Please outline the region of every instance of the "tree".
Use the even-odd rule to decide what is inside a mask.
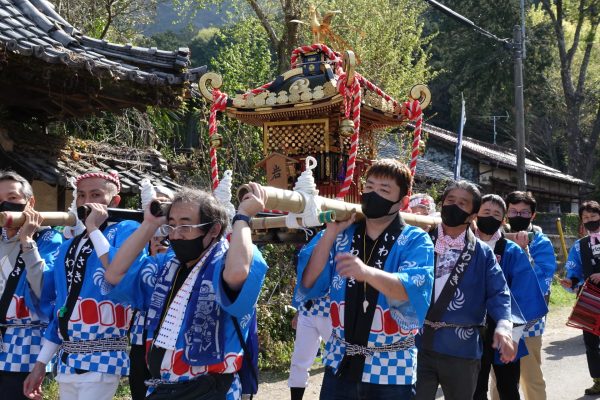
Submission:
[[[138,34],[140,29],[143,25],[151,22],[156,14],[156,8],[159,0],[51,0],[59,14],[65,18],[69,23],[89,36],[102,39],[109,38],[116,41],[131,41],[132,37]]]
[[[513,102],[513,74],[511,54],[503,45],[472,30],[434,9],[430,9],[426,14],[426,34],[436,35],[432,42],[432,56],[430,66],[437,74],[431,85],[434,118],[430,122],[447,129],[456,130],[461,108],[461,93],[464,93],[468,121],[465,127],[465,135],[492,142],[493,138],[491,124],[484,116],[493,115],[502,115],[511,111]],[[502,38],[511,38],[513,26],[519,22],[518,0],[510,0],[506,2],[492,2],[479,0],[445,1],[444,4],[470,19],[476,24]],[[498,142],[509,142],[514,134],[509,124],[500,124],[496,127],[501,133],[498,138]]]
[[[527,52],[524,62],[526,127],[528,157],[542,161],[581,178],[589,180],[596,161],[595,152],[583,161],[582,149],[595,149],[598,134],[593,134],[594,122],[597,118],[599,100],[600,58],[596,49],[592,51],[593,25],[588,16],[579,28],[581,40],[564,53],[572,57],[569,63],[561,62],[555,23],[540,3],[526,8]],[[432,58],[431,67],[438,74],[432,83],[434,123],[448,129],[456,129],[460,107],[460,93],[464,91],[467,107],[467,122],[465,135],[492,142],[492,121],[485,116],[509,114],[509,120],[498,124],[498,143],[515,147],[512,111],[514,99],[513,70],[511,54],[499,44],[463,27],[446,16],[433,10],[426,15],[428,32],[438,33],[432,43]],[[452,8],[499,37],[510,38],[512,26],[520,24],[518,2],[496,3],[477,0],[446,3]],[[565,76],[562,65],[571,67],[572,83],[580,82],[579,77],[585,78],[580,92],[574,91],[581,104],[581,112],[569,107],[564,88]],[[562,20],[562,33],[566,41],[573,41],[577,33],[577,7],[572,6]],[[573,122],[579,122],[581,135],[573,134]],[[581,67],[587,67],[587,72],[580,72]]]
[[[551,20],[560,63],[560,76],[566,111],[566,127],[568,135],[567,145],[568,167],[568,172],[584,179],[591,178],[597,162],[597,157],[594,153],[591,157],[582,157],[583,153],[595,152],[600,134],[600,95],[598,87],[598,75],[590,77],[590,67],[594,58],[598,58],[598,26],[600,22],[600,1],[594,0],[563,1],[559,0],[541,0],[542,7]],[[575,27],[571,35],[570,28]],[[593,114],[592,118],[586,117]]]
[[[333,18],[333,29],[349,42],[353,48],[357,49],[365,65],[372,65],[371,71],[378,76],[385,75],[374,66],[379,65],[386,67],[384,71],[390,71],[393,65],[399,66],[403,74],[407,66],[411,66],[417,77],[422,77],[427,58],[423,50],[428,40],[419,43],[422,38],[422,23],[418,18],[423,9],[423,4],[406,0],[377,0],[373,1],[359,0],[330,0],[319,4],[321,11],[338,9],[343,12]],[[255,17],[267,37],[276,63],[276,72],[281,73],[289,69],[290,53],[301,44],[308,44],[312,42],[309,29],[291,20],[306,20],[309,4],[308,0],[283,0],[279,1],[267,0],[238,0],[231,5],[235,11],[235,21]],[[223,0],[179,0],[175,2],[184,13],[192,9],[197,10],[216,3],[221,4]],[[399,85],[404,88],[409,85],[405,82]],[[394,80],[385,78],[390,82]]]
[[[277,71],[283,72],[289,68],[289,58],[292,50],[298,46],[300,39],[299,25],[289,21],[301,19],[302,13],[307,6],[304,0],[282,0],[278,1],[270,0],[261,1],[255,0],[239,0],[231,4],[235,12],[234,20],[241,21],[250,17],[256,18],[267,37],[272,51],[277,61]],[[212,5],[222,5],[225,0],[174,0],[173,2],[179,9],[180,13],[196,12]]]
[[[423,21],[421,16],[425,8],[424,3],[403,1],[377,0],[333,0],[327,8],[339,10],[343,12],[335,16],[333,22],[333,30],[347,41],[360,58],[360,64],[357,69],[363,76],[377,84],[386,92],[399,100],[406,99],[409,89],[416,84],[429,82],[432,76],[428,65],[429,57],[427,49],[431,38],[423,33]],[[308,28],[303,31],[308,33]]]

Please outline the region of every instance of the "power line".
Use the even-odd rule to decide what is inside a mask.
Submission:
[[[525,155],[524,109],[523,88],[523,67],[522,63],[524,46],[522,38],[523,26],[517,25],[513,27],[513,36],[512,40],[498,37],[492,33],[480,27],[466,17],[439,3],[435,0],[424,0],[429,4],[441,12],[464,25],[489,38],[505,45],[506,48],[512,51],[514,71],[515,121],[517,164],[517,189],[522,191],[526,190],[527,183],[526,180]]]

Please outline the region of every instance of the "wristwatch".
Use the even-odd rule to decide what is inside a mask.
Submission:
[[[236,221],[240,220],[246,222],[250,228],[251,224],[251,218],[248,216],[240,214],[237,214],[233,217],[232,222],[232,226],[234,225]]]

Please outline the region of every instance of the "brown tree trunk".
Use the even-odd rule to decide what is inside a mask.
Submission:
[[[597,11],[591,7],[587,7],[586,0],[579,0],[578,13],[575,17],[576,27],[571,47],[567,48],[563,25],[565,14],[562,0],[542,0],[542,6],[551,20],[553,26],[560,59],[561,79],[566,105],[567,118],[568,162],[568,173],[585,180],[591,179],[593,172],[593,168],[596,164],[596,147],[600,134],[600,112],[597,116],[591,132],[587,134],[582,130],[581,119],[587,94],[585,85],[590,58],[593,47],[593,42],[599,23]],[[583,59],[578,71],[573,71],[573,60],[580,43],[581,36],[586,17],[591,24],[585,46]],[[576,82],[572,79],[574,72],[577,77]]]
[[[278,72],[282,73],[288,70],[290,66],[290,60],[292,52],[299,44],[299,24],[290,22],[292,20],[301,20],[301,0],[285,0],[284,5],[284,29],[282,39],[277,49]]]

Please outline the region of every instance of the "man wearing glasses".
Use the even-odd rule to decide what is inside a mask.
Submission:
[[[528,235],[518,235],[516,241],[529,255],[530,260],[536,274],[540,288],[545,296],[547,303],[549,298],[552,279],[556,268],[556,260],[552,244],[548,237],[542,233],[541,228],[532,224],[536,214],[536,202],[529,192],[515,191],[506,196],[507,214],[511,232],[526,232]],[[545,316],[537,321],[534,325],[526,327],[524,333],[525,341],[529,354],[521,359],[521,376],[520,383],[527,400],[546,400],[545,383],[541,367],[541,358],[542,336],[545,325]]]
[[[116,299],[130,302],[133,307],[146,311],[147,361],[152,378],[149,382],[149,399],[170,399],[195,398],[210,399],[241,398],[241,387],[237,374],[243,359],[243,337],[247,337],[249,325],[255,311],[255,306],[267,268],[265,261],[252,243],[249,219],[263,209],[265,196],[264,189],[251,183],[251,190],[243,198],[233,219],[230,243],[224,237],[228,224],[226,210],[212,194],[200,190],[184,189],[175,195],[167,217],[154,217],[147,208],[143,223],[124,244],[105,272],[106,281],[114,286],[109,294]],[[161,225],[164,233],[168,234],[174,255],[161,263],[151,256],[138,254]],[[143,273],[147,264],[157,264],[156,275],[146,278]]]
[[[126,221],[110,225],[107,221],[108,216],[107,207],[116,207],[120,201],[120,181],[117,173],[89,172],[76,178],[76,207],[88,206],[90,211],[84,221],[86,231],[62,244],[55,261],[53,279],[56,301],[53,318],[46,330],[42,349],[38,356],[36,364],[24,383],[23,391],[27,397],[41,399],[41,384],[45,374],[45,366],[58,350],[58,377],[60,399],[65,400],[77,400],[82,399],[105,400],[112,399],[116,391],[121,377],[129,374],[129,359],[127,353],[127,333],[132,309],[108,298],[102,288],[104,269],[119,247],[139,226],[138,222]]]

